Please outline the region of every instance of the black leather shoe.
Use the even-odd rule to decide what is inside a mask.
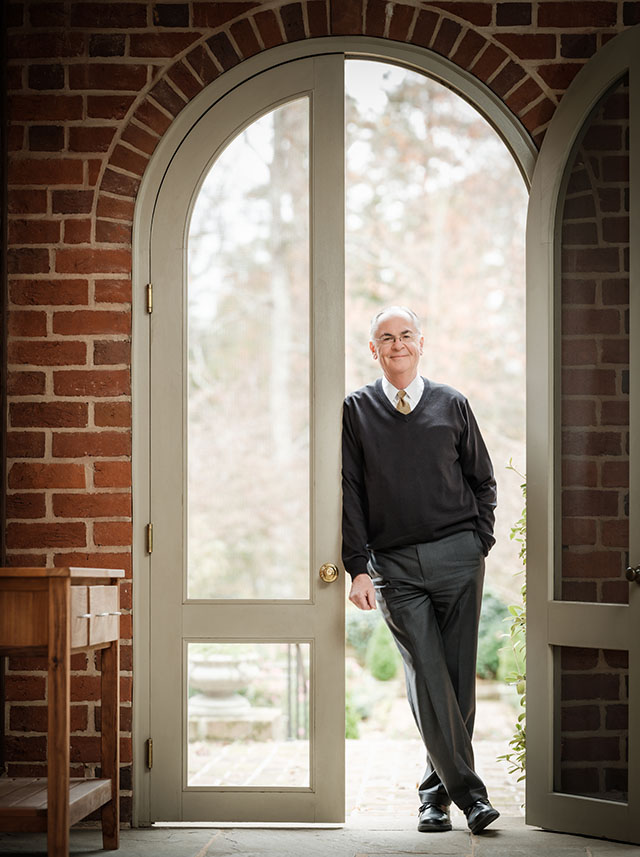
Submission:
[[[463,810],[467,820],[468,826],[472,833],[476,834],[482,831],[490,824],[498,818],[500,814],[490,803],[488,800],[480,799],[475,802],[471,805]]]
[[[431,803],[426,803],[421,805],[418,811],[419,816],[418,831],[423,832],[441,832],[450,831],[452,828],[450,819],[449,808]]]

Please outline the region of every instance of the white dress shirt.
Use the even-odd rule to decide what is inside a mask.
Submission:
[[[419,373],[408,386],[404,388],[406,394],[405,399],[409,404],[411,410],[413,410],[421,399],[424,388],[424,382]],[[382,381],[383,390],[394,408],[397,406],[398,399],[397,396],[399,389],[392,385],[384,375]]]

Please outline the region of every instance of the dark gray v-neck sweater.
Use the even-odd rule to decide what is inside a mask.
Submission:
[[[370,549],[382,549],[435,540],[463,530],[477,530],[486,554],[495,541],[493,536],[496,483],[490,458],[471,409],[465,397],[449,386],[425,380],[422,398],[408,415],[397,411],[384,393],[381,378],[348,395],[343,408],[342,461],[343,505],[343,564],[352,577],[365,572]]]

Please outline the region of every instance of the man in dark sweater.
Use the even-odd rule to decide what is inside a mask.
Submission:
[[[346,396],[343,412],[343,564],[353,580],[349,598],[361,610],[375,609],[377,603],[403,657],[409,703],[427,750],[427,766],[419,788],[419,831],[432,832],[451,830],[449,806],[453,801],[464,811],[470,831],[478,834],[500,815],[489,803],[485,786],[475,771],[471,740],[475,713],[475,665],[485,557],[495,541],[493,534],[496,484],[489,455],[466,397],[451,387],[422,378],[417,371],[424,344],[418,318],[409,308],[394,306],[382,311],[373,319],[369,346],[374,360],[379,360],[384,377]]]

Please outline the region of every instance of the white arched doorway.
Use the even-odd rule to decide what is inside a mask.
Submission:
[[[368,57],[396,62],[434,77],[460,93],[487,117],[511,150],[525,178],[531,175],[535,152],[525,131],[490,90],[448,61],[417,48],[389,44],[379,40],[338,38],[294,45],[264,53],[227,73],[188,105],[165,136],[148,169],[138,199],[135,224],[134,317],[134,480],[136,645],[135,684],[136,822],[142,824],[157,820],[263,820],[342,821],[344,810],[343,778],[344,736],[342,587],[318,580],[320,565],[338,560],[339,484],[339,415],[343,392],[343,157],[343,66],[346,56]],[[240,130],[266,111],[296,99],[307,99],[312,113],[310,149],[310,368],[310,550],[303,588],[289,598],[194,595],[186,576],[185,459],[187,420],[183,403],[185,346],[185,247],[188,223],[196,193],[211,161]],[[301,645],[311,687],[306,779],[294,786],[259,785],[249,790],[230,785],[192,785],[183,748],[186,744],[189,647],[212,637],[222,644]],[[145,764],[144,745],[148,736],[154,740],[154,764],[151,773]],[[152,281],[154,289],[154,313],[147,316],[145,286]],[[148,521],[154,525],[154,551],[149,553],[145,532]],[[162,400],[152,397],[148,411],[149,390],[163,388]],[[259,802],[246,792],[259,791]]]

